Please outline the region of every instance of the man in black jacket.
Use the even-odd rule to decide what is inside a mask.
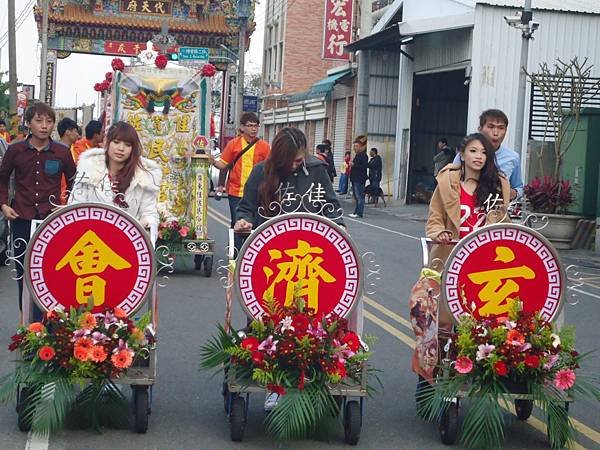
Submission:
[[[360,135],[355,138],[353,144],[355,155],[350,165],[350,180],[352,184],[353,194],[356,203],[354,212],[348,216],[354,218],[358,217],[362,218],[364,213],[365,195],[365,186],[367,178],[368,158],[366,151],[367,145],[367,135]]]
[[[369,179],[370,185],[374,188],[380,188],[380,184],[382,177],[382,160],[378,153],[377,148],[371,148],[370,153],[370,159],[368,164],[369,174]]]

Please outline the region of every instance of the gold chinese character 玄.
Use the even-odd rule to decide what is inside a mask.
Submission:
[[[68,264],[73,272],[77,277],[76,292],[76,299],[79,304],[86,304],[90,296],[93,296],[94,305],[98,306],[103,304],[105,299],[105,293],[106,281],[97,275],[103,273],[109,266],[116,270],[120,270],[131,268],[131,264],[116,253],[103,241],[99,237],[95,232],[90,230],[85,233],[81,237],[55,266],[55,270],[59,271]]]
[[[271,280],[275,272],[270,267],[264,267],[263,270],[267,278],[267,282],[271,281],[270,285],[263,294],[263,299],[274,298],[275,287],[282,282],[286,282],[286,290],[285,305],[289,306],[294,302],[296,286],[299,290],[298,295],[307,298],[307,306],[318,312],[320,282],[331,283],[337,280],[321,266],[324,260],[321,256],[314,256],[323,254],[323,249],[319,247],[311,247],[309,243],[302,240],[297,240],[297,247],[282,251],[275,249],[269,250],[270,262],[281,260],[284,254],[291,258],[291,261],[284,261],[277,263],[278,274]]]
[[[473,283],[483,286],[478,295],[479,299],[485,304],[479,309],[479,314],[484,317],[491,315],[504,315],[509,313],[511,297],[520,290],[519,284],[514,280],[519,279],[531,280],[535,278],[535,272],[529,267],[525,265],[497,269],[484,271],[469,274],[468,277]],[[493,260],[507,264],[512,262],[516,259],[514,253],[509,247],[499,246],[496,249],[496,258]]]

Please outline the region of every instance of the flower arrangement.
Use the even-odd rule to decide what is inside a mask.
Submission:
[[[461,391],[471,402],[463,421],[462,443],[467,447],[487,449],[500,447],[503,441],[505,424],[502,408],[508,408],[510,400],[509,393],[529,394],[531,399],[536,402],[548,417],[548,434],[552,448],[561,448],[574,442],[574,430],[564,405],[576,393],[600,399],[600,393],[586,377],[575,372],[579,369],[582,357],[574,350],[575,334],[573,327],[563,327],[560,332],[555,331],[552,325],[539,316],[523,311],[520,300],[513,300],[509,317],[489,318],[478,320],[471,316],[465,316],[457,328],[457,332],[446,344],[447,357],[442,363],[448,377],[444,379],[439,379],[430,387],[420,392],[418,400],[421,412],[428,420],[436,420],[446,398],[456,398]]]
[[[165,243],[181,243],[183,239],[189,238],[193,240],[195,233],[191,226],[183,219],[169,218],[161,217],[161,221],[159,222],[158,235],[159,240]]]
[[[125,65],[122,59],[118,58],[114,58],[111,62],[111,66],[114,71],[120,71],[124,70],[125,66]]]
[[[216,73],[216,68],[213,64],[207,63],[208,64],[204,64],[201,70],[201,75],[204,77],[213,77]]]
[[[226,331],[219,326],[219,335],[201,348],[201,367],[214,368],[224,365],[228,380],[247,386],[257,384],[280,396],[276,407],[266,418],[267,430],[279,439],[293,439],[306,437],[329,418],[337,416],[338,407],[328,387],[343,384],[360,383],[364,364],[370,356],[369,348],[356,333],[349,330],[347,320],[333,315],[325,317],[304,306],[304,301],[299,298],[295,306],[283,307],[268,298],[264,303],[267,314],[259,320],[254,320],[245,331]]]
[[[524,193],[528,202],[534,212],[555,214],[554,213],[564,214],[566,210],[575,200],[571,192],[572,184],[567,180],[557,180],[546,175],[542,180],[536,176],[524,189]]]
[[[154,62],[157,68],[158,67],[160,69],[164,69],[166,66],[168,62],[168,59],[166,55],[160,55],[158,56],[157,56]]]
[[[117,379],[127,371],[136,359],[146,358],[156,342],[148,313],[135,323],[119,308],[107,308],[100,314],[91,314],[93,304],[79,309],[71,308],[69,312],[57,309],[46,314],[42,321],[19,327],[9,346],[10,351],[20,350],[22,358],[13,373],[7,375],[0,382],[0,402],[8,402],[22,385],[26,387],[21,392],[21,397],[26,389],[27,402],[20,413],[34,432],[47,433],[60,428],[69,412],[80,408],[79,413],[89,416],[92,426],[98,428],[102,410],[110,411],[110,415],[124,422],[128,420],[128,403],[112,379]],[[77,397],[76,386],[82,386],[82,392]]]
[[[112,72],[108,72],[105,74],[105,78],[102,82],[94,84],[94,90],[98,92],[103,92],[109,90],[112,82],[112,78],[113,78]]]

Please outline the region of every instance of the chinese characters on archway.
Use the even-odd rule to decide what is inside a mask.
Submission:
[[[348,60],[350,57],[349,53],[344,53],[344,47],[352,41],[353,0],[325,0],[325,11],[323,53],[323,59]]]
[[[494,261],[502,263],[505,267],[498,269],[486,270],[468,274],[469,280],[475,284],[482,287],[477,297],[484,304],[479,309],[479,315],[484,317],[489,316],[499,316],[508,315],[510,308],[510,301],[518,297],[520,287],[519,282],[523,280],[531,280],[535,279],[536,274],[531,268],[524,264],[518,264],[514,253],[510,248],[503,246],[498,246],[496,249],[496,257]]]
[[[275,290],[282,283],[285,287],[285,306],[292,305],[296,297],[304,298],[308,307],[318,312],[319,306],[319,288],[322,283],[334,283],[337,279],[323,267],[324,259],[321,255],[325,252],[321,247],[312,246],[306,241],[298,240],[296,246],[282,251],[275,249],[269,250],[270,261],[275,267],[268,266],[262,267],[267,280],[268,287],[263,294],[263,300],[276,297]]]
[[[116,270],[131,269],[132,265],[106,244],[95,232],[90,230],[85,233],[70,249],[56,265],[55,270],[60,273],[68,264],[72,272],[77,276],[76,283],[76,299],[78,304],[87,304],[91,296],[95,306],[100,306],[104,304],[106,296],[107,282],[101,275],[110,267]]]

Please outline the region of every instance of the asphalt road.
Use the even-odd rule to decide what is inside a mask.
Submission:
[[[142,435],[126,430],[104,429],[101,434],[89,431],[67,429],[47,439],[32,439],[17,430],[14,405],[0,406],[0,449],[95,449],[258,449],[275,448],[298,449],[325,449],[344,448],[342,427],[330,442],[306,441],[279,444],[266,436],[263,427],[262,396],[252,396],[244,442],[231,443],[220,392],[221,378],[199,370],[199,346],[215,333],[215,324],[223,321],[225,292],[216,272],[210,279],[191,272],[173,274],[160,291],[159,323],[158,376],[153,392],[153,409],[147,433]],[[374,252],[382,269],[382,277],[374,292],[365,298],[365,332],[379,337],[372,364],[381,370],[382,390],[366,402],[359,449],[442,449],[436,426],[422,421],[415,416],[414,400],[415,376],[410,370],[412,334],[408,320],[408,296],[421,265],[421,252],[418,237],[423,234],[423,223],[398,219],[379,211],[368,210],[364,220],[347,219],[348,228],[361,253]],[[579,350],[586,351],[598,348],[599,290],[594,288],[595,279],[600,277],[600,270],[592,267],[585,270],[589,284],[579,286],[579,290],[590,294],[580,294],[577,305],[566,305],[566,321],[577,325]],[[0,294],[4,300],[0,305],[0,372],[10,370],[12,355],[5,349],[17,322],[16,283],[10,279],[10,270],[3,267],[0,271]],[[544,425],[538,412],[534,412],[534,417],[525,423],[512,419],[506,438],[506,449],[548,449]],[[579,430],[579,448],[600,448],[600,406],[579,398],[572,406],[571,413]],[[209,233],[217,242],[216,266],[225,260],[227,202],[210,199]],[[600,371],[600,360],[594,359],[586,367],[592,371]],[[240,308],[235,307],[235,322],[241,325],[244,321]]]

